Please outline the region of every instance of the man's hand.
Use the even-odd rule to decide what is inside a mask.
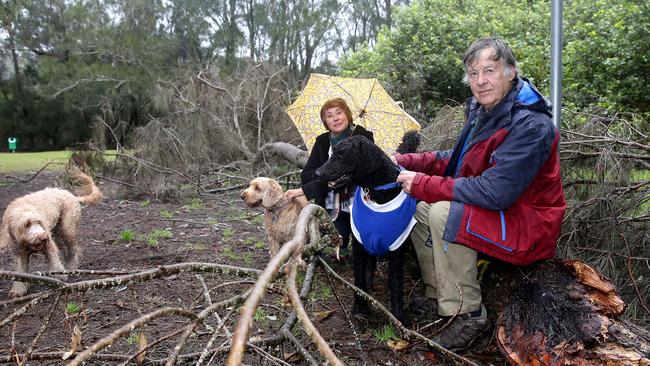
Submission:
[[[397,163],[396,159],[394,155],[392,155],[389,157],[392,163],[396,165],[397,165]]]
[[[410,194],[413,180],[417,173],[412,171],[405,170],[400,172],[399,176],[397,178],[397,182],[401,183],[402,187],[405,192]]]

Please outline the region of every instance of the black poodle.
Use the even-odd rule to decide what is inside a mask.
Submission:
[[[402,189],[399,184],[394,184],[399,173],[399,169],[379,147],[363,136],[354,136],[341,142],[333,147],[331,157],[316,173],[319,179],[328,182],[329,188],[335,189],[352,184],[356,185],[365,190],[372,201],[381,204],[391,201],[401,193]],[[407,320],[404,311],[403,289],[404,273],[404,254],[407,247],[410,243],[410,238],[397,249],[387,253],[389,264],[389,278],[391,313],[405,325]],[[377,257],[369,254],[362,244],[353,236],[353,258],[354,282],[357,287],[368,293],[372,287]],[[403,136],[402,142],[396,151],[400,153],[408,153],[415,152],[420,142],[420,135],[415,131],[409,131]],[[357,316],[369,316],[369,308],[367,302],[355,294],[353,309],[353,314]]]

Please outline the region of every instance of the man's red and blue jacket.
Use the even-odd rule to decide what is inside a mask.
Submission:
[[[550,104],[527,79],[516,78],[516,83],[500,103],[487,113],[472,97],[467,104],[467,121],[453,149],[414,154],[396,155],[397,163],[407,169],[418,172],[412,183],[411,195],[426,202],[451,201],[450,212],[443,236],[443,241],[461,244],[498,259],[519,266],[554,257],[566,204],[561,181],[559,153],[559,132],[552,122]]]

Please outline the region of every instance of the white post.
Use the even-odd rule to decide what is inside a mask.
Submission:
[[[562,68],[562,51],[563,41],[562,18],[563,4],[562,0],[552,0],[551,5],[552,18],[551,19],[551,76],[550,81],[551,97],[551,101],[553,105],[553,124],[559,129],[561,124]]]

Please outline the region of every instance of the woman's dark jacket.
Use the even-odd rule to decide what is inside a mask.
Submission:
[[[315,173],[318,168],[325,164],[329,158],[330,141],[329,137],[331,133],[325,132],[317,137],[305,167],[301,173],[302,188],[304,193],[308,200],[312,200],[321,207],[325,207],[325,200],[329,190],[326,183],[316,178]],[[356,124],[354,130],[351,136],[361,135],[374,142],[373,133]]]

